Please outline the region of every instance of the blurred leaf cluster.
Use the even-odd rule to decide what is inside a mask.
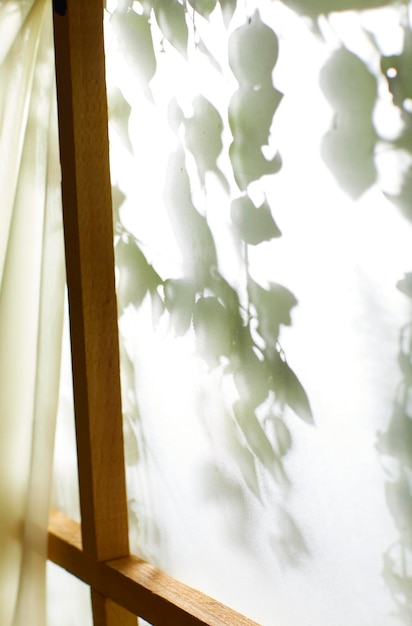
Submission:
[[[291,413],[311,425],[314,421],[308,395],[288,362],[279,342],[282,328],[291,325],[291,312],[298,302],[294,294],[280,284],[256,282],[249,267],[250,246],[257,247],[282,236],[265,193],[265,180],[279,171],[283,163],[271,140],[271,128],[283,95],[272,83],[279,52],[279,37],[262,19],[257,9],[241,25],[231,26],[239,4],[233,0],[119,0],[109,19],[116,42],[147,99],[155,104],[151,86],[162,54],[172,49],[183,59],[189,59],[194,44],[197,54],[203,54],[219,74],[223,65],[214,58],[197,25],[219,18],[227,30],[227,65],[236,85],[223,111],[202,93],[193,98],[190,114],[175,97],[169,101],[168,121],[177,141],[168,158],[163,188],[163,202],[184,264],[181,276],[164,274],[146,256],[144,243],[136,238],[121,219],[123,196],[119,188],[113,190],[114,218],[117,225],[116,250],[119,309],[137,308],[150,297],[155,319],[167,316],[177,337],[192,332],[199,353],[210,369],[231,380],[237,393],[227,423],[227,444],[241,474],[243,486],[258,500],[264,500],[264,486],[269,479],[282,490],[290,484],[284,461],[294,442],[286,419]],[[404,47],[400,55],[385,57],[372,33],[365,31],[380,63],[370,65],[341,42],[324,65],[319,84],[335,113],[332,125],[322,140],[322,156],[338,184],[355,200],[380,180],[376,154],[379,146],[408,153],[412,159],[412,43],[410,24],[403,19]],[[217,237],[197,197],[198,187],[206,194],[211,174],[227,195],[232,231],[242,263],[242,280],[230,282],[220,269]],[[306,18],[322,39],[321,25],[333,12],[365,10],[391,4],[386,0],[283,0],[288,7]],[[406,442],[410,426],[403,401],[397,407],[391,426],[379,441],[381,451],[398,457],[403,463],[410,453]],[[402,121],[402,130],[391,140],[380,136],[374,124],[374,112],[385,82]],[[118,88],[108,93],[111,124],[128,151],[133,151],[128,132],[130,106]],[[410,219],[412,215],[412,166],[405,172],[399,192],[385,192]],[[281,511],[294,538],[294,559],[306,550],[302,535],[285,509]],[[396,485],[388,486],[388,500],[395,517],[399,517],[396,502]],[[213,468],[222,486],[229,481],[221,468]],[[410,370],[410,353],[401,357],[405,368]],[[161,31],[161,46],[157,46],[154,30]],[[255,202],[252,189],[260,191],[261,202]],[[287,550],[283,537],[272,540]],[[404,290],[411,290],[410,281],[404,283]]]
[[[339,184],[352,198],[356,199],[374,185],[378,185],[388,198],[398,205],[408,218],[412,217],[412,33],[407,4],[376,0],[346,2],[326,2],[322,0],[323,18],[334,11],[350,8],[359,11],[381,6],[397,7],[403,48],[400,54],[385,56],[375,32],[362,28],[370,46],[369,60],[356,54],[341,42],[323,67],[320,78],[321,88],[335,112],[331,127],[323,139],[322,156]],[[403,173],[401,185],[397,191],[387,190],[383,184],[380,169],[386,166],[379,163],[379,155],[386,152],[393,155],[400,165],[405,156],[408,166]],[[392,108],[401,121],[400,130],[392,132],[390,139],[377,126],[373,115],[385,94],[386,89],[392,97]],[[316,14],[313,21],[319,25],[320,15]],[[311,5],[312,12],[316,3]]]
[[[239,502],[239,491],[245,490],[255,499],[262,502],[268,480],[282,490],[290,484],[283,460],[292,446],[292,436],[284,417],[286,410],[312,425],[313,419],[309,399],[299,379],[287,362],[279,342],[282,327],[291,325],[291,312],[297,303],[295,296],[283,286],[275,283],[260,284],[251,277],[248,264],[248,248],[279,238],[281,234],[267,199],[256,205],[249,193],[251,183],[260,187],[264,196],[264,178],[282,168],[280,154],[267,158],[263,149],[269,147],[272,122],[283,95],[273,86],[272,75],[278,56],[278,37],[256,10],[245,22],[228,32],[226,64],[238,86],[228,101],[226,111],[219,110],[205,95],[199,94],[193,100],[190,114],[186,114],[175,97],[170,100],[168,110],[169,125],[176,137],[176,146],[169,155],[164,181],[163,200],[174,236],[183,260],[183,274],[177,277],[158,272],[145,253],[145,246],[128,230],[121,217],[124,196],[118,187],[113,189],[114,220],[117,226],[116,259],[118,270],[117,292],[120,312],[131,306],[137,308],[150,296],[157,318],[167,316],[176,336],[193,333],[197,351],[211,370],[219,370],[223,378],[232,380],[236,397],[227,418],[227,445],[241,478],[235,495]],[[139,3],[119,0],[109,20],[120,51],[147,99],[154,103],[151,82],[156,74],[158,58],[169,46],[186,60],[190,54],[190,32],[200,20],[208,20],[212,12],[220,11],[223,28],[229,28],[237,4],[235,0],[189,0],[143,0]],[[233,235],[242,263],[242,284],[228,282],[220,270],[215,234],[196,200],[195,190],[199,187],[206,193],[209,174],[214,176],[226,194]],[[128,134],[130,106],[116,87],[108,93],[111,126],[128,151],[133,152]],[[300,531],[285,509],[278,505],[277,509],[284,522],[287,518],[295,538],[293,560],[306,550]],[[196,32],[196,53],[205,55],[219,73],[222,67],[212,56],[200,33]],[[289,553],[292,543],[274,535],[273,541],[282,553]],[[221,491],[228,481],[223,468],[214,467]],[[158,51],[152,29],[160,29],[163,38],[162,49]],[[223,156],[232,172],[223,171],[219,162]],[[195,165],[196,181],[189,171],[190,162]],[[140,443],[129,455],[135,460]],[[129,425],[131,433],[138,427]]]
[[[387,503],[400,537],[384,554],[383,576],[397,607],[399,617],[407,625],[412,624],[412,414],[410,397],[412,397],[412,325],[408,324],[401,332],[400,337],[399,364],[403,375],[403,379],[399,386],[391,420],[386,431],[378,433],[377,448],[380,454],[391,459],[394,469],[391,473],[385,489]],[[412,294],[411,283],[412,275],[408,273],[398,284],[399,289],[412,300]]]

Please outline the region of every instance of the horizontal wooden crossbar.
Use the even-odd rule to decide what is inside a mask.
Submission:
[[[61,512],[51,511],[49,521],[49,535],[48,558],[93,588],[96,592],[118,604],[134,614],[142,617],[155,626],[162,626],[174,624],[181,626],[258,626],[257,624],[204,594],[181,583],[150,564],[132,555],[125,557],[102,562],[97,562],[86,555],[83,551],[80,525]]]

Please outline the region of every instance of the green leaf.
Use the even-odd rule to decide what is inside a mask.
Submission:
[[[399,573],[400,570],[399,565],[388,552],[383,556],[384,564],[383,572],[382,574],[386,584],[392,593],[397,595],[399,599],[402,595],[406,598],[411,597],[412,582],[412,578],[405,573],[400,576]],[[399,613],[403,613],[401,621],[406,625],[411,622],[412,614],[412,609],[404,605],[401,610],[399,603],[398,605]]]
[[[181,336],[189,329],[193,313],[195,301],[195,289],[192,283],[183,279],[167,279],[164,284],[165,305],[171,316],[171,321],[177,335]]]
[[[250,451],[248,447],[239,441],[239,436],[238,429],[235,422],[230,419],[225,426],[227,432],[228,446],[228,451],[230,455],[236,462],[241,472],[243,478],[247,486],[256,497],[260,498],[261,494],[260,493],[259,483],[256,470],[256,463],[254,454]]]
[[[337,118],[335,122],[335,128],[326,133],[321,143],[321,157],[335,178],[339,186],[354,200],[358,199],[361,195],[375,183],[377,174],[373,156],[377,137],[372,124],[353,123],[349,120],[345,121]]]
[[[265,468],[274,476],[275,480],[283,482],[287,482],[287,478],[282,465],[281,461],[274,450],[271,443],[252,409],[245,403],[238,401],[233,407],[236,420],[242,432],[251,451]]]
[[[270,129],[274,115],[284,95],[270,84],[254,89],[242,87],[234,93],[229,104],[229,122],[232,133],[235,137],[239,135],[247,141],[255,146],[259,146],[268,145],[269,141]]]
[[[257,209],[247,195],[232,201],[231,208],[231,218],[236,231],[240,238],[247,243],[252,245],[256,245],[264,241],[268,241],[274,238],[281,236],[281,232],[274,221],[268,204],[266,201]]]
[[[269,394],[270,388],[270,371],[267,362],[259,359],[254,351],[251,340],[248,347],[239,348],[239,352],[234,360],[233,371],[233,378],[240,397],[243,402],[247,402],[250,409],[255,409],[265,401]]]
[[[189,176],[186,169],[185,156],[183,149],[179,147],[169,158],[163,195],[165,206],[183,258],[185,271],[185,278],[195,282],[197,291],[202,291],[212,281],[217,268],[217,262],[216,251],[212,234],[206,219],[196,209],[192,200]]]
[[[280,155],[276,154],[271,160],[266,159],[262,151],[262,147],[269,144],[269,134],[274,114],[282,96],[272,85],[272,72],[278,56],[278,41],[274,31],[261,21],[259,12],[257,10],[248,22],[233,32],[229,40],[229,64],[239,83],[240,87],[231,99],[229,106],[229,121],[233,139],[229,152],[235,180],[241,190],[245,190],[250,183],[261,178],[262,176],[276,173],[281,167]]]
[[[215,8],[218,0],[188,0],[188,2],[192,7],[195,11],[205,18],[208,19],[210,15]]]
[[[282,457],[286,455],[292,446],[292,439],[290,431],[284,422],[279,416],[273,416],[270,418],[273,424],[275,432],[276,440],[280,456]]]
[[[400,351],[398,358],[398,362],[401,369],[403,375],[404,381],[409,387],[412,386],[412,355],[407,352]]]
[[[223,121],[217,109],[203,95],[198,95],[193,102],[193,114],[191,118],[186,118],[184,122],[185,128],[185,143],[187,147],[193,155],[195,159],[200,179],[203,185],[205,184],[205,175],[207,171],[215,172],[220,178],[224,176],[220,171],[217,165],[217,160],[222,150],[223,144],[221,136],[223,129]]]
[[[184,6],[176,0],[157,0],[154,6],[154,10],[157,22],[164,37],[186,60],[187,57],[188,29],[186,21],[186,11]]]
[[[396,206],[401,210],[403,214],[408,220],[412,220],[412,166],[410,166],[403,175],[403,178],[401,188],[397,194],[385,193],[385,196]]]
[[[124,309],[130,304],[140,306],[144,298],[148,292],[155,293],[157,288],[162,282],[161,278],[153,268],[147,261],[134,239],[128,238],[127,240],[121,239],[118,242],[115,249],[116,264],[119,271],[119,279],[117,287],[117,298],[120,309]]]
[[[131,112],[131,106],[125,99],[120,89],[114,86],[112,86],[108,91],[108,100],[109,122],[120,139],[124,147],[133,155],[133,148],[130,140],[128,124]]]
[[[410,298],[412,298],[412,273],[410,272],[409,272],[405,274],[403,279],[399,280],[397,283],[397,287],[399,290]]]
[[[259,11],[256,10],[252,17],[243,25],[235,30],[231,35],[229,41],[229,49],[228,51],[230,68],[241,86],[248,85],[252,87],[268,84],[272,84],[272,71],[276,63],[278,56],[278,40],[276,35],[271,28],[262,22]]]
[[[321,156],[339,184],[355,200],[376,181],[376,169],[374,161],[374,154],[377,135],[372,122],[372,115],[377,96],[377,81],[360,58],[345,49],[340,49],[333,54],[322,69],[320,76],[320,84],[324,93],[336,112],[331,128],[322,139]]]
[[[319,81],[323,92],[333,108],[340,114],[352,118],[357,118],[370,123],[370,118],[376,102],[377,94],[377,82],[363,61],[357,56],[344,48],[340,48],[333,53],[322,68]]]
[[[263,176],[277,173],[281,169],[282,161],[279,152],[269,161],[264,156],[259,146],[255,146],[246,139],[242,138],[241,140],[235,138],[235,141],[230,145],[229,153],[235,179],[238,186],[241,191],[245,191],[250,183],[259,179]]]
[[[313,426],[314,422],[312,411],[307,394],[297,376],[285,361],[282,360],[279,356],[274,364],[273,371],[273,389],[279,402],[285,403],[293,410],[295,414],[309,424]]]
[[[287,326],[291,325],[291,310],[297,303],[296,296],[286,288],[281,285],[274,283],[270,283],[268,289],[263,288],[257,283],[251,279],[248,280],[248,290],[251,303],[255,306],[258,319],[258,331],[268,347],[273,349],[278,339],[281,325]]]
[[[236,8],[237,0],[219,0],[222,12],[224,23],[227,29],[230,23]]]
[[[227,356],[231,353],[232,347],[232,332],[230,318],[226,309],[215,297],[200,297],[195,305],[193,316],[193,324],[198,350],[211,368],[217,366],[222,356]]]
[[[124,57],[126,62],[131,68],[142,87],[146,96],[151,100],[153,100],[149,85],[150,80],[152,79],[156,71],[156,60],[153,47],[153,43],[149,19],[147,15],[140,15],[133,11],[124,12],[117,9],[112,15],[110,19],[111,24],[120,49]]]
[[[112,185],[112,196],[113,218],[113,223],[115,228],[121,221],[119,212],[121,206],[126,198],[122,191],[120,190],[118,186]]]
[[[401,471],[399,478],[396,482],[385,483],[385,492],[387,504],[397,527],[404,541],[408,541],[410,549],[412,547],[411,543],[412,533],[412,497],[411,490],[408,479],[404,471]]]
[[[396,402],[389,426],[386,433],[378,432],[376,447],[380,454],[397,457],[396,458],[412,470],[412,420],[406,412],[401,403]],[[410,368],[410,359],[408,359],[409,366]]]

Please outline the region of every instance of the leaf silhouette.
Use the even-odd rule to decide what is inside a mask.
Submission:
[[[167,279],[164,284],[165,305],[171,316],[171,321],[177,335],[181,336],[189,329],[193,313],[195,301],[195,289],[192,283],[183,279]]]
[[[231,208],[231,218],[236,231],[240,238],[247,243],[252,245],[256,245],[264,241],[268,241],[281,235],[280,231],[273,219],[269,206],[266,201],[257,209],[247,195],[232,201]]]
[[[203,186],[205,185],[205,175],[207,171],[215,172],[220,180],[224,180],[224,185],[227,189],[227,182],[217,165],[217,160],[222,150],[223,145],[221,136],[223,128],[223,121],[217,109],[202,95],[198,95],[194,100],[193,105],[193,114],[191,118],[186,118],[184,122],[185,128],[185,143],[187,147],[193,155],[195,159],[200,179]]]
[[[118,186],[112,185],[112,196],[113,218],[113,223],[115,228],[121,221],[120,218],[120,208],[124,201],[126,197],[124,193],[120,190]]]
[[[234,12],[236,8],[236,4],[237,0],[219,0],[222,12],[224,22],[226,27],[228,27],[233,16]]]
[[[121,91],[116,86],[112,86],[108,91],[108,103],[110,126],[111,124],[119,137],[124,147],[133,155],[133,148],[130,139],[128,125],[131,111],[131,107],[124,97]]]
[[[322,68],[319,79],[322,90],[330,103],[339,114],[346,115],[352,118],[358,118],[365,122],[370,121],[370,117],[376,102],[377,92],[377,84],[376,79],[370,72],[362,60],[358,56],[341,47],[333,53]]]
[[[252,453],[258,458],[261,463],[274,477],[279,482],[288,483],[281,461],[274,450],[271,443],[252,409],[246,404],[239,401],[234,404],[234,413],[238,424]]]
[[[313,426],[314,422],[312,411],[307,394],[297,376],[285,361],[282,360],[279,355],[273,369],[273,388],[279,401],[285,403],[293,410],[295,414],[309,424]]]
[[[156,0],[153,7],[154,9],[156,20],[163,35],[168,42],[186,59],[187,57],[188,29],[186,19],[186,11],[183,5],[176,0]]]
[[[253,89],[242,87],[232,96],[229,106],[229,121],[231,130],[234,135],[239,133],[249,142],[258,146],[268,145],[270,128],[273,120],[273,117],[281,101],[283,95],[270,84],[257,89]]]
[[[399,290],[410,298],[412,298],[412,272],[409,272],[404,275],[404,278],[399,281],[398,280],[397,287]]]
[[[208,19],[210,15],[215,8],[218,0],[188,0],[188,2],[193,9],[202,16],[207,19]]]
[[[404,174],[401,188],[398,194],[385,193],[385,196],[396,206],[401,210],[403,214],[407,219],[412,220],[412,166],[410,166]]]
[[[395,572],[399,572],[399,565],[392,556],[387,553],[384,556],[384,563],[383,576],[387,585],[393,593],[399,597],[403,596],[407,598],[411,596],[412,584],[412,577],[408,576],[400,576]],[[409,608],[405,614],[404,623],[409,624],[412,616],[412,612]],[[402,607],[405,609],[408,607]]]
[[[263,155],[262,147],[268,145],[270,128],[274,114],[282,96],[272,85],[272,71],[278,57],[278,40],[274,32],[261,21],[259,12],[257,10],[247,23],[235,30],[229,38],[229,64],[240,86],[231,99],[229,106],[229,121],[233,139],[229,152],[235,179],[238,186],[243,192],[251,182],[259,179],[263,176],[276,173],[281,168],[281,160],[278,153],[270,160]]]
[[[234,361],[232,368],[233,378],[240,397],[243,402],[246,402],[251,409],[255,409],[265,401],[269,394],[271,386],[270,378],[271,373],[267,362],[258,358],[253,348],[248,329],[243,330],[246,339],[243,346],[239,346],[237,357]]]
[[[211,282],[217,267],[217,257],[213,238],[206,219],[196,209],[192,201],[189,178],[186,169],[184,151],[180,146],[169,158],[163,195],[165,205],[183,258],[185,270],[185,278],[195,282],[197,290],[201,290]]]
[[[292,438],[291,433],[285,423],[280,417],[276,416],[272,416],[271,418],[274,428],[279,454],[282,457],[286,455],[292,446]]]
[[[278,40],[276,35],[271,28],[262,22],[259,11],[256,10],[252,17],[243,25],[236,29],[230,36],[228,53],[229,57],[229,64],[232,71],[241,86],[251,86],[249,87],[261,86],[265,84],[272,84],[272,71],[276,63],[278,56]]]
[[[258,320],[258,329],[259,333],[268,346],[274,346],[278,339],[281,325],[291,325],[291,310],[297,303],[295,296],[286,288],[281,285],[274,283],[270,283],[268,290],[262,287],[250,278],[248,282],[248,288],[250,299],[256,309]]]
[[[241,191],[245,191],[250,183],[259,179],[263,176],[277,173],[281,169],[282,163],[280,155],[276,154],[274,158],[270,160],[266,159],[261,151],[259,145],[257,148],[246,139],[242,138],[236,140],[231,144],[229,152],[236,183]]]
[[[137,79],[140,83],[146,96],[153,102],[153,97],[150,90],[149,84],[156,71],[156,60],[153,47],[153,43],[150,24],[148,16],[138,14],[132,10],[127,12],[116,10],[111,16],[110,21],[120,49],[127,63],[133,71]]]
[[[232,332],[229,315],[227,311],[217,298],[213,297],[202,297],[197,300],[194,308],[193,317],[193,324],[198,350],[211,368],[217,366],[221,357],[230,355],[232,348]]]
[[[404,471],[402,471],[397,481],[385,484],[385,493],[388,506],[404,542],[408,543],[411,550],[412,548],[412,538],[410,528],[410,521],[412,517],[412,497],[409,483]]]
[[[225,423],[225,430],[227,435],[228,449],[232,458],[235,459],[241,472],[243,478],[246,484],[253,494],[259,498],[261,497],[256,469],[256,464],[254,455],[245,444],[239,441],[238,427],[234,421],[231,419]]]
[[[117,295],[119,306],[122,310],[129,304],[140,306],[145,296],[148,292],[155,293],[158,285],[162,284],[162,279],[147,261],[134,239],[129,237],[126,241],[120,238],[116,246],[116,263],[119,269],[119,279],[117,287]]]
[[[378,432],[376,447],[380,454],[393,456],[399,459],[412,470],[412,420],[405,411],[403,405],[398,402],[396,402],[389,426],[386,433]],[[409,366],[410,362],[408,358]]]
[[[377,98],[377,86],[376,79],[357,56],[343,48],[334,53],[322,69],[320,77],[320,85],[327,98],[336,111],[332,127],[323,138],[321,149],[322,158],[335,177],[338,183],[355,200],[376,181],[376,168],[374,162],[374,152],[377,135],[372,122],[372,112]]]

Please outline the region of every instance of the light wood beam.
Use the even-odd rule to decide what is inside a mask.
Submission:
[[[68,0],[64,16],[54,11],[54,27],[64,225],[70,321],[81,514],[84,551],[92,560],[103,561],[127,555],[129,551],[120,388],[117,310],[115,291],[112,210],[108,138],[108,126],[103,39],[103,0]],[[60,12],[64,13],[64,2],[58,2]]]
[[[137,626],[138,622],[137,617],[111,600],[103,596],[96,591],[92,589],[91,594],[92,606],[94,622],[94,626],[105,626],[108,624],[118,626]]]

